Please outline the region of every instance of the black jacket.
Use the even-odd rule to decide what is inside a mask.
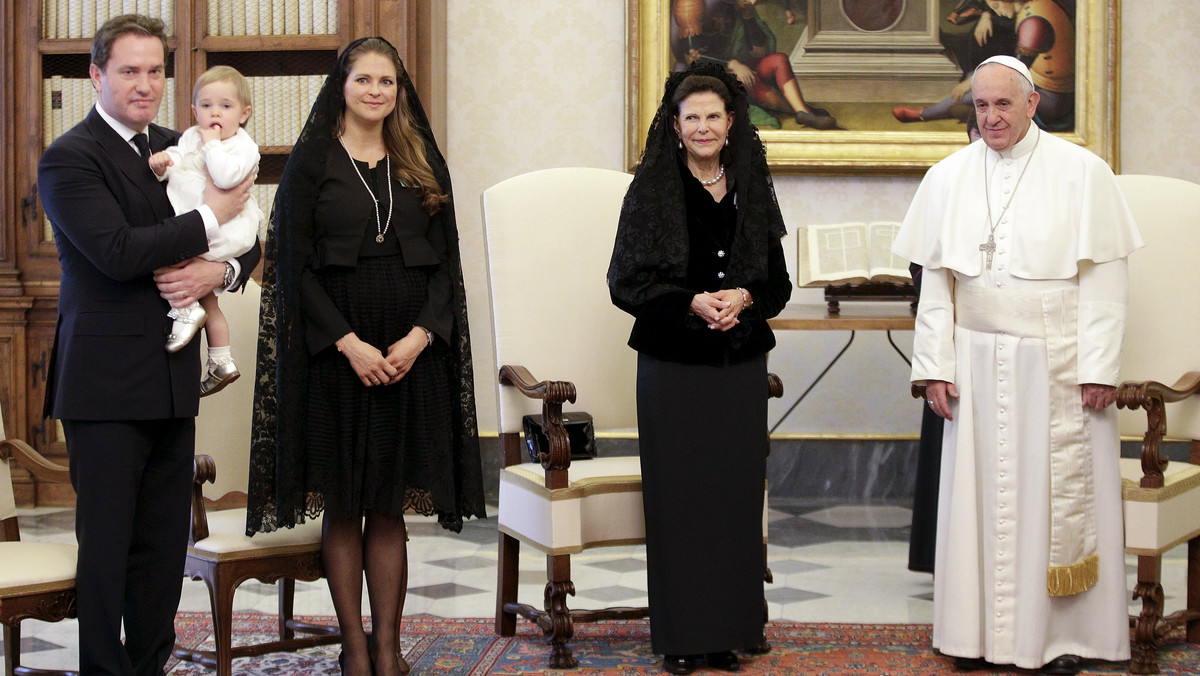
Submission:
[[[94,109],[85,119],[61,136],[45,151],[38,165],[38,181],[43,207],[52,225],[62,270],[56,335],[48,374],[45,415],[63,419],[92,420],[141,420],[196,416],[198,409],[200,365],[199,340],[173,355],[164,349],[172,323],[167,302],[161,298],[153,279],[153,271],[207,252],[208,244],[201,214],[195,211],[175,215],[164,188],[147,164]],[[147,128],[152,152],[173,145],[180,134],[153,124]],[[242,284],[256,265],[261,252],[257,245],[240,258]]]

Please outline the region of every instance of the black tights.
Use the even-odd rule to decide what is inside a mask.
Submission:
[[[363,527],[357,519],[324,518],[322,550],[325,572],[341,632],[346,674],[353,676],[369,676],[373,673],[388,676],[400,673],[400,664],[397,657],[399,624],[407,588],[407,535],[403,517],[367,511]],[[365,571],[376,653],[368,653],[366,636],[361,620],[362,596],[362,582]]]

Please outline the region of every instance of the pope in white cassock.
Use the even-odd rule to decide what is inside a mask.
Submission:
[[[1128,296],[1126,256],[1144,244],[1111,170],[1099,156],[1032,125],[1039,98],[1027,68],[1015,58],[1004,56],[987,59],[974,73],[972,95],[983,138],[934,165],[923,178],[892,249],[925,269],[914,338],[912,381],[926,386],[929,406],[946,421],[941,471],[935,571],[933,647],[954,658],[959,669],[986,668],[985,661],[1058,674],[1077,674],[1082,659],[1127,660],[1130,656],[1115,397]]]

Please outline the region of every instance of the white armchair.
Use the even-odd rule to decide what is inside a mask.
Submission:
[[[1147,243],[1129,258],[1130,300],[1118,395],[1121,434],[1143,437],[1141,459],[1121,459],[1125,520],[1126,552],[1138,556],[1137,581],[1132,598],[1142,599],[1142,612],[1130,620],[1134,630],[1132,673],[1158,673],[1156,650],[1168,630],[1185,624],[1189,643],[1200,642],[1200,395],[1200,262],[1200,185],[1181,180],[1154,176],[1126,175],[1117,177]],[[1188,573],[1185,609],[1164,618],[1161,555],[1185,541],[1188,547]],[[1175,439],[1190,440],[1190,463],[1164,460],[1159,455],[1161,442],[1166,434]]]
[[[21,623],[25,618],[53,622],[76,617],[75,575],[78,547],[74,544],[21,541],[17,522],[15,498],[11,478],[10,463],[16,461],[41,481],[69,483],[69,469],[48,461],[22,440],[6,438],[2,414],[0,412],[0,623],[3,627],[5,676],[29,673],[52,675],[75,676],[77,672],[37,669],[23,666],[20,659]]]
[[[537,623],[550,639],[552,669],[573,668],[577,664],[567,644],[573,634],[573,622],[647,616],[647,608],[568,609],[566,596],[575,594],[570,557],[588,548],[645,542],[638,457],[601,457],[572,463],[570,443],[562,422],[563,404],[574,403],[592,415],[597,435],[622,435],[636,431],[636,353],[626,345],[634,319],[612,305],[605,280],[621,205],[632,176],[615,170],[563,168],[537,171],[508,179],[484,191],[482,198],[498,380],[498,417],[503,454],[498,515],[500,535],[496,633],[513,635],[518,615]],[[518,554],[522,541],[547,554],[547,581],[542,609],[518,602]],[[551,449],[538,463],[523,461],[520,439],[523,415],[541,413]],[[772,374],[762,394],[780,397],[783,387]],[[564,380],[538,380],[544,374]]]

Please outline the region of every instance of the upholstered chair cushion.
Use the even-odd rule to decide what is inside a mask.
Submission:
[[[0,596],[11,597],[34,593],[72,589],[75,583],[77,549],[76,545],[42,542],[17,541],[13,542],[0,542],[0,590]]]
[[[245,535],[246,521],[246,509],[240,508],[206,512],[210,535],[189,548],[189,554],[218,561],[261,558],[320,550],[321,534],[321,519],[310,520],[293,528],[285,528],[269,533],[257,534],[252,538]]]
[[[1200,522],[1196,517],[1200,512],[1200,467],[1182,462],[1171,461],[1164,472],[1164,486],[1160,488],[1143,488],[1138,485],[1143,473],[1139,458],[1122,458],[1121,463],[1122,485],[1124,502],[1126,547],[1127,553],[1139,555],[1153,555],[1167,551],[1200,533]]]

